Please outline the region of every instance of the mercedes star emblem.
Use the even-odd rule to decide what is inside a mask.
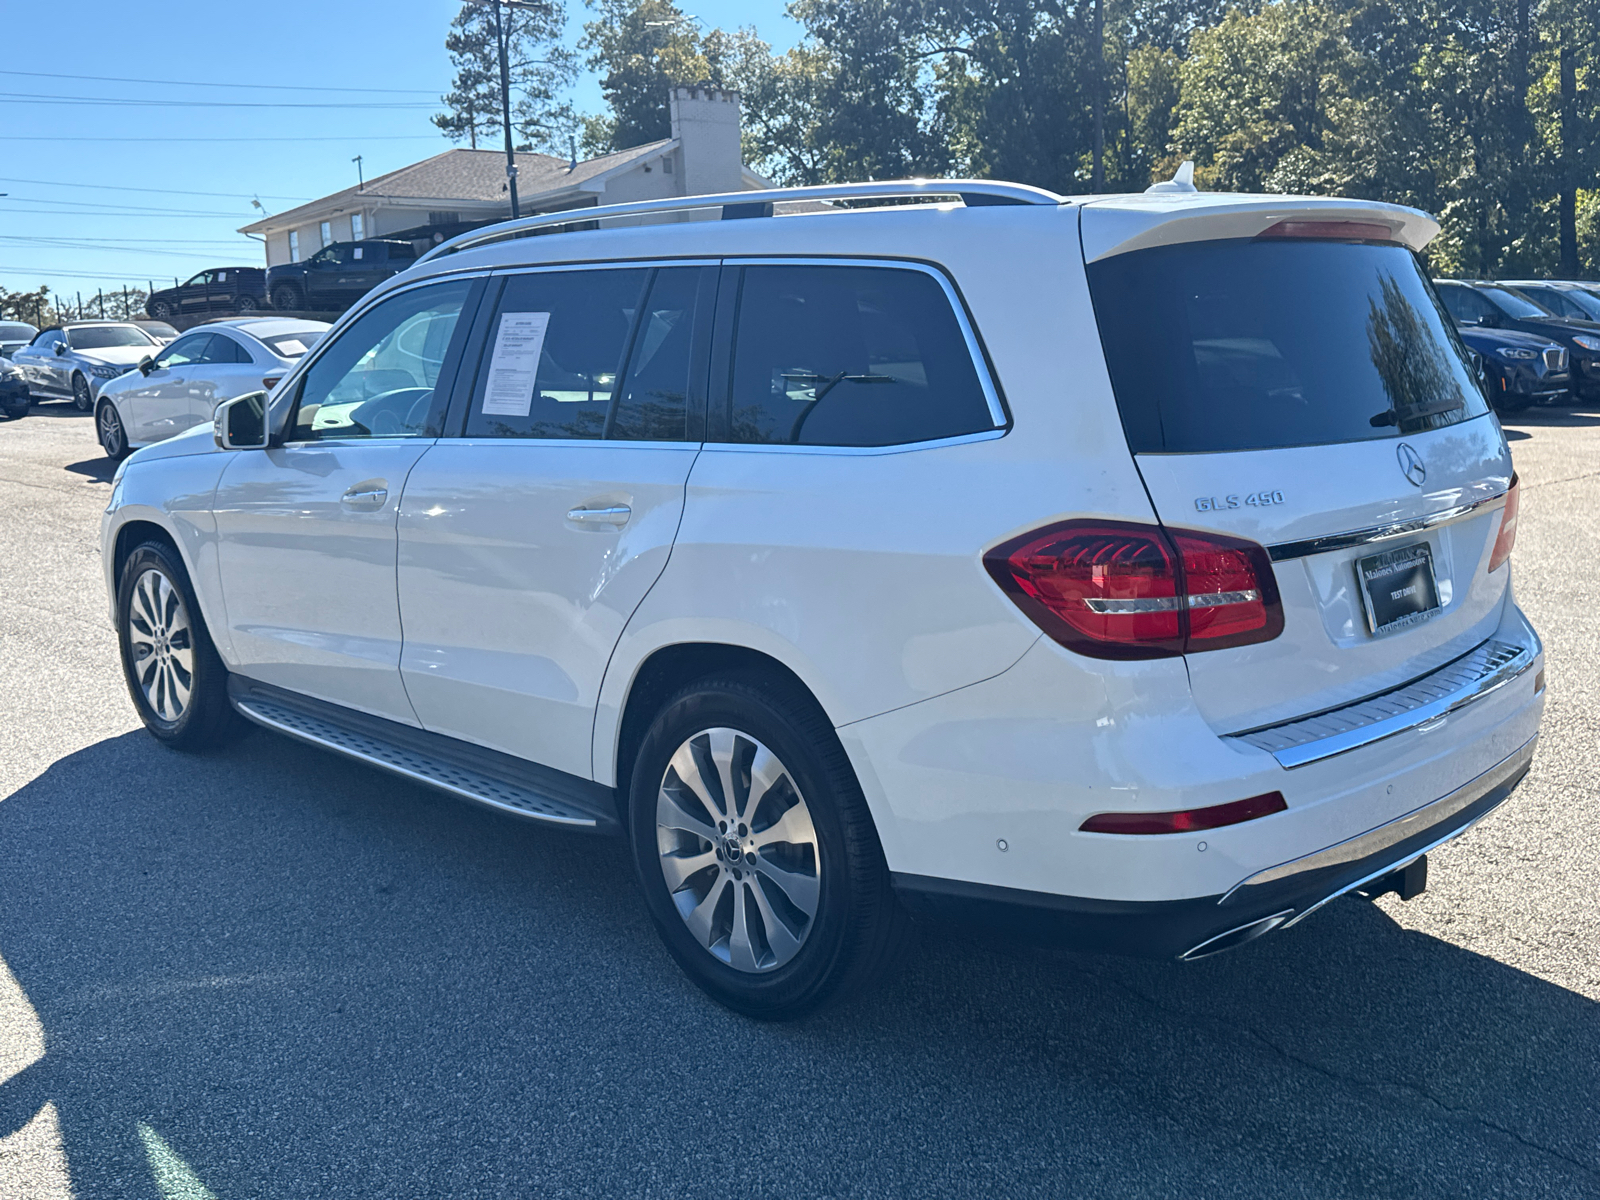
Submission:
[[[1411,483],[1419,488],[1425,484],[1427,471],[1420,454],[1409,444],[1402,442],[1397,448],[1397,458],[1402,472]]]

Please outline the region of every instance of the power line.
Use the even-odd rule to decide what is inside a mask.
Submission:
[[[129,205],[111,202],[75,201],[61,198],[39,199],[17,196],[11,196],[12,203],[21,203],[47,205],[51,204],[64,205],[79,209],[93,209],[97,212],[136,213],[159,213],[172,216],[219,216],[250,215],[247,213],[224,213],[195,210],[175,210]]]
[[[295,91],[433,95],[432,89],[403,89],[245,83],[162,80],[6,70],[0,70],[1,75],[74,80],[79,81],[130,83],[163,86],[216,87]]]
[[[270,142],[360,142],[406,140],[437,140],[438,134],[420,134],[416,135],[338,136],[315,136],[311,137],[281,136],[253,137],[243,136],[221,137],[149,137],[93,136],[59,137],[51,135],[0,135],[0,141],[91,142],[139,143],[148,142],[164,143],[189,142],[240,144]]]
[[[0,92],[0,98],[28,103],[80,107],[89,106],[191,108],[311,109],[412,110],[432,108],[435,104],[414,102],[262,102],[207,100],[166,100],[131,98],[68,96],[55,96],[43,94]]]
[[[149,273],[140,274],[105,271],[93,272],[62,270],[29,266],[17,266],[0,264],[0,272],[6,272],[38,278],[52,278],[111,279],[133,281],[149,281]]]
[[[0,240],[8,240],[46,243],[57,242],[165,244],[240,247],[247,244],[236,239],[226,240],[218,239],[176,238],[159,239],[145,238],[101,238],[87,237],[55,238],[47,236],[17,235],[0,235]],[[259,245],[259,241],[251,244]]]
[[[164,220],[176,216],[186,219],[226,219],[230,220],[251,219],[248,214],[230,213],[207,214],[203,213],[171,214],[144,212],[88,211],[60,209],[17,209],[0,207],[0,211],[16,216],[71,216],[77,218],[94,218],[109,217],[121,220]]]
[[[55,249],[67,249],[100,252],[112,252],[169,257],[213,258],[223,253],[216,250],[162,250],[130,245],[81,243],[66,239],[31,238],[7,235],[0,235],[0,242],[6,242]],[[259,248],[259,243],[244,242],[234,247],[242,251],[249,247]]]
[[[0,182],[28,184],[41,186],[70,188],[74,190],[95,189],[195,196],[212,198],[249,199],[254,198],[305,203],[311,198],[291,196],[269,195],[263,197],[256,193],[218,193],[200,192],[187,189],[161,189],[134,187],[125,185],[90,184],[61,181],[46,181],[8,177],[0,177]]]

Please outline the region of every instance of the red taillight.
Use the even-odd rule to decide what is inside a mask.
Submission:
[[[1319,239],[1349,241],[1371,241],[1392,242],[1396,240],[1394,231],[1389,225],[1373,222],[1285,220],[1277,223],[1256,236],[1261,238]]]
[[[265,389],[271,391],[281,380],[283,376],[270,376],[264,377],[262,381]]]
[[[1284,617],[1267,551],[1257,544],[1213,534],[1115,522],[1071,521],[1026,534],[986,553],[985,567],[1025,614],[1060,644],[1086,655],[1103,658],[1153,658],[1269,640],[1282,632]]]
[[[1207,830],[1239,823],[1286,810],[1287,805],[1281,793],[1275,791],[1247,799],[1203,808],[1170,812],[1107,812],[1088,817],[1080,827],[1080,831],[1119,834],[1168,834]]]
[[[1506,498],[1506,502],[1498,535],[1494,544],[1487,570],[1492,572],[1505,563],[1512,553],[1516,539],[1520,502],[1519,478],[1514,474]]]

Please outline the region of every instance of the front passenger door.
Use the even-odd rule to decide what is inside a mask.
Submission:
[[[323,347],[291,390],[289,425],[281,443],[268,449],[236,452],[222,473],[214,504],[229,638],[242,675],[390,720],[417,724],[398,675],[401,640],[396,590],[396,517],[406,477],[433,441],[482,282],[456,278],[399,291],[372,306]]]
[[[196,423],[193,413],[191,372],[204,361],[215,335],[203,331],[184,335],[156,356],[142,382],[136,387],[123,392],[118,399],[118,407],[130,442],[142,445],[172,437]]]

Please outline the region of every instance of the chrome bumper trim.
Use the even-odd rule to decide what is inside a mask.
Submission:
[[[1494,637],[1445,666],[1386,693],[1333,710],[1289,722],[1228,735],[1230,739],[1271,753],[1283,768],[1293,768],[1336,755],[1426,725],[1484,697],[1517,679],[1535,665],[1541,648],[1534,636],[1530,645]]]
[[[1217,903],[1224,904],[1248,888],[1276,883],[1289,878],[1366,859],[1451,820],[1497,788],[1520,777],[1529,767],[1538,741],[1537,734],[1516,751],[1463,786],[1441,798],[1375,828],[1334,845],[1259,872],[1234,885]],[[1327,902],[1403,866],[1461,834],[1488,814],[1491,808],[1423,846],[1409,849],[1370,873],[1335,890],[1295,915],[1287,924],[1292,925]]]
[[[1380,525],[1297,541],[1274,544],[1267,548],[1271,560],[1276,562],[1358,547],[1405,536],[1468,518],[1486,507],[1503,501],[1506,493],[1502,492],[1493,496],[1417,518],[1395,523]]]

